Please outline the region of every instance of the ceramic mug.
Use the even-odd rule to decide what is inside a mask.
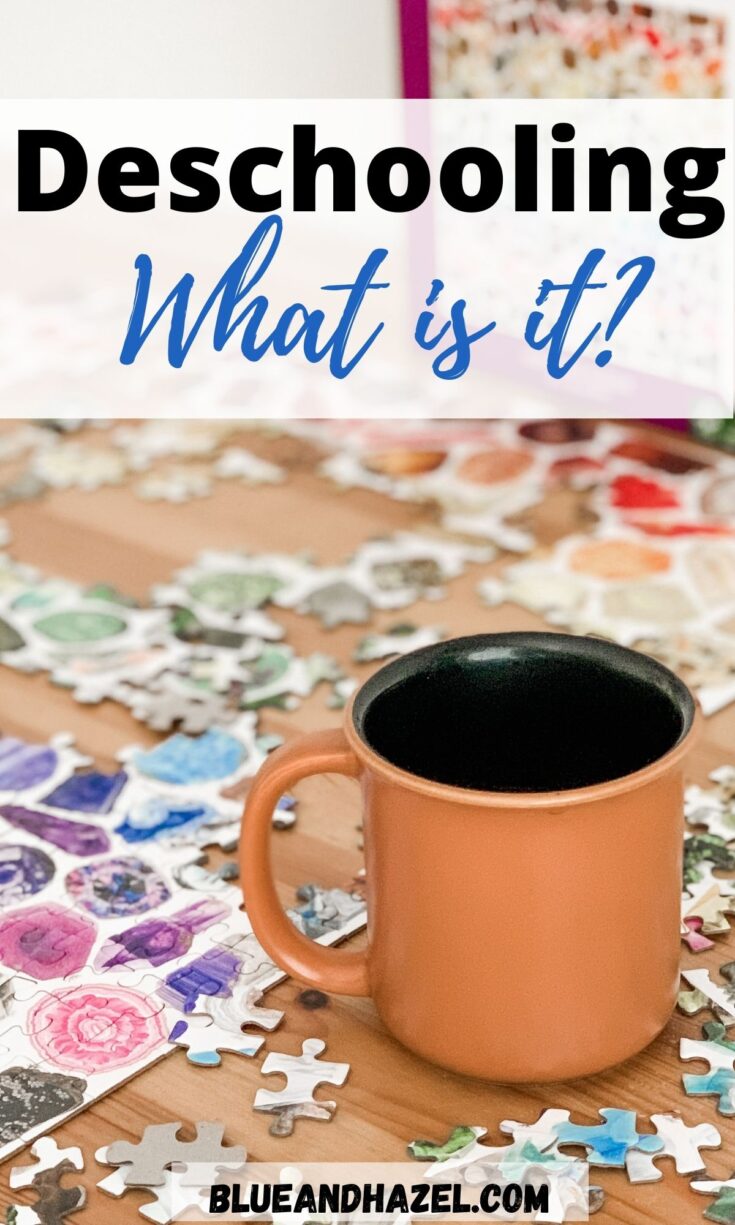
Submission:
[[[378,670],[357,692],[345,714],[344,729],[307,734],[273,753],[257,775],[247,800],[241,845],[241,874],[247,910],[258,939],[279,966],[310,986],[342,994],[371,995],[386,1026],[407,1048],[448,1069],[497,1081],[541,1081],[583,1076],[616,1064],[645,1047],[666,1024],[678,993],[683,829],[683,761],[695,733],[698,714],[687,686],[664,666],[645,655],[598,639],[546,633],[508,633],[455,639],[409,653]],[[301,778],[320,773],[346,774],[362,786],[368,914],[367,948],[357,951],[320,947],[298,932],[280,906],[269,865],[269,839],[275,802]]]

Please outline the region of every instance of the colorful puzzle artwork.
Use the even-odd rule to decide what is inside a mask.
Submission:
[[[681,674],[698,696],[705,714],[712,714],[735,699],[735,542],[726,538],[690,536],[651,540],[629,529],[601,528],[588,537],[572,536],[559,542],[547,558],[520,562],[508,567],[499,578],[485,579],[479,587],[481,598],[492,607],[506,600],[541,614],[552,625],[571,632],[602,637],[650,653]]]
[[[729,16],[726,5],[715,0],[694,0],[689,5],[667,0],[644,5],[625,0],[542,0],[530,6],[523,0],[429,0],[433,94],[440,97],[716,98],[728,95]]]
[[[362,487],[375,490],[401,501],[412,501],[439,506],[442,526],[447,530],[488,540],[500,548],[522,553],[534,547],[534,535],[524,516],[540,503],[548,489],[565,483],[584,488],[604,479],[615,448],[630,436],[622,427],[591,421],[545,419],[536,421],[367,421],[289,422],[287,429],[334,452],[322,463],[320,471],[340,488]]]
[[[191,737],[178,732],[149,750],[132,746],[120,754],[121,766],[108,774],[95,768],[64,737],[45,745],[31,745],[10,737],[0,738],[0,966],[4,970],[0,1014],[0,1159],[182,1044],[198,1066],[217,1066],[221,1049],[251,1056],[263,1040],[242,1032],[243,1023],[267,1031],[279,1023],[280,1014],[259,1004],[263,991],[284,977],[254,938],[238,886],[220,875],[213,890],[209,873],[189,875],[183,869],[206,865],[206,846],[233,848],[237,841],[242,800],[233,797],[264,761],[268,746],[256,734],[256,713],[245,713],[234,723]],[[328,945],[359,929],[366,919],[363,897],[310,887],[289,913],[301,931]]]
[[[111,699],[125,705],[137,719],[162,732],[178,727],[192,735],[237,718],[240,712],[267,706],[291,709],[324,681],[333,686],[345,678],[343,670],[331,656],[319,651],[301,657],[284,639],[285,631],[272,614],[285,607],[318,618],[324,628],[370,622],[377,611],[401,609],[421,598],[441,599],[447,582],[463,573],[468,564],[489,560],[489,548],[416,533],[402,532],[365,542],[344,564],[323,567],[302,556],[205,552],[170,583],[154,587],[151,606],[142,607],[106,585],[84,588],[71,582],[47,578],[5,556],[0,559],[0,656],[6,665],[25,672],[43,671],[85,704]]]

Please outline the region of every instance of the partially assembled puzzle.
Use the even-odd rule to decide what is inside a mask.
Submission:
[[[0,736],[0,1160],[161,1057],[182,1046],[197,1067],[216,1067],[223,1051],[252,1055],[281,1020],[281,1013],[260,1003],[263,992],[284,977],[263,951],[252,931],[233,872],[208,868],[206,847],[233,848],[238,840],[242,788],[259,767],[274,741],[257,736],[255,712],[246,712],[224,727],[214,725],[195,738],[178,732],[149,750],[133,746],[121,752],[118,769],[102,772],[63,735],[43,745]],[[365,903],[361,894],[308,886],[289,914],[304,935],[329,945],[359,929],[365,922]]]
[[[652,539],[626,527],[599,527],[592,535],[567,537],[558,543],[547,558],[519,562],[507,567],[502,576],[481,581],[480,597],[492,606],[508,601],[542,614],[548,623],[565,631],[602,637],[647,652],[681,674],[698,696],[705,714],[713,713],[735,700],[735,541],[722,534],[696,533]]]
[[[71,690],[78,701],[91,704],[108,698],[127,706],[135,717],[160,732],[177,728],[194,734],[236,718],[241,711],[270,706],[292,709],[322,681],[335,686],[346,678],[333,657],[320,651],[301,657],[285,640],[285,631],[273,614],[284,607],[317,617],[325,628],[370,622],[376,610],[400,610],[421,598],[434,600],[443,596],[446,582],[462,573],[468,563],[488,559],[488,547],[453,542],[434,536],[400,532],[388,538],[370,540],[341,565],[319,566],[304,556],[207,552],[168,583],[154,587],[151,604],[143,607],[106,585],[84,588],[66,580],[48,578],[4,555],[0,557],[0,657],[7,666],[26,672],[46,672],[55,683]]]

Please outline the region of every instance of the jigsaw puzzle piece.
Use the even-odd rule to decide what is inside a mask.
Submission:
[[[59,1151],[55,1141],[48,1136],[36,1141],[31,1151],[40,1158],[34,1165],[26,1167],[15,1167],[11,1172],[9,1186],[13,1189],[30,1186],[37,1194],[36,1203],[24,1211],[13,1205],[7,1211],[7,1221],[12,1225],[25,1219],[29,1224],[34,1221],[42,1225],[61,1225],[66,1217],[84,1206],[86,1199],[86,1189],[80,1185],[70,1187],[62,1186],[61,1181],[64,1175],[74,1170],[82,1170],[84,1165],[81,1152],[77,1147]]]
[[[510,1135],[514,1141],[532,1143],[539,1149],[543,1151],[549,1149],[553,1146],[554,1151],[558,1151],[557,1147],[559,1136],[559,1129],[566,1124],[570,1124],[570,1111],[550,1108],[543,1111],[535,1123],[525,1124],[510,1120],[504,1120],[500,1122],[499,1129],[504,1134]]]
[[[588,1149],[587,1158],[590,1165],[624,1167],[627,1152],[631,1149],[638,1149],[649,1154],[661,1152],[664,1146],[663,1140],[658,1135],[638,1133],[636,1127],[636,1115],[634,1111],[606,1108],[598,1111],[605,1120],[604,1124],[584,1126],[567,1122],[560,1124],[557,1131],[557,1145],[581,1145]]]
[[[681,927],[681,932],[682,938],[692,952],[697,953],[709,950],[715,947],[714,942],[702,934],[703,919],[691,916],[684,918]]]
[[[295,908],[289,908],[288,913],[298,928],[311,939],[316,939],[331,931],[337,931],[350,921],[365,912],[365,900],[363,896],[337,888],[325,889],[315,884],[305,884],[298,887],[296,893],[298,904]]]
[[[706,1010],[710,1010],[713,1014],[715,1019],[719,1021],[727,1028],[735,1026],[735,1018],[721,1011],[718,1006],[706,995],[696,988],[690,991],[680,991],[677,997],[677,1007],[688,1016],[695,1016]]]
[[[232,996],[219,998],[204,995],[197,1002],[195,1011],[203,1013],[210,1017],[224,1030],[234,1033],[239,1032],[244,1025],[252,1025],[272,1032],[282,1021],[285,1012],[260,1006],[260,1001],[263,997],[263,992],[256,987],[248,984],[235,986]]]
[[[735,884],[732,880],[715,877],[709,864],[701,865],[700,879],[689,886],[682,898],[682,922],[695,918],[701,920],[700,933],[707,935],[727,933],[730,929],[729,922],[726,916],[735,910]]]
[[[728,842],[735,839],[735,769],[731,766],[723,766],[712,772],[709,777],[715,786],[711,788],[703,788],[697,785],[688,786],[685,792],[685,819],[691,825],[705,827],[710,834],[721,837]]]
[[[321,1084],[327,1083],[339,1086],[344,1084],[351,1066],[346,1063],[330,1063],[319,1058],[327,1046],[321,1039],[306,1039],[302,1044],[302,1054],[298,1057],[271,1051],[260,1068],[263,1074],[280,1073],[286,1077],[287,1083],[283,1089],[277,1091],[258,1089],[253,1103],[254,1109],[271,1112],[288,1107],[297,1107],[305,1104],[314,1105],[325,1110],[331,1108],[329,1118],[336,1108],[336,1104],[316,1101],[313,1097],[314,1089]]]
[[[128,776],[124,769],[108,773],[94,769],[89,769],[75,773],[59,782],[50,792],[42,797],[43,804],[50,807],[91,815],[108,815],[119,800],[128,782]]]
[[[72,869],[65,878],[65,889],[76,904],[97,918],[105,919],[122,918],[142,914],[161,905],[170,899],[171,891],[164,877],[146,861],[136,856],[117,855],[87,864],[82,864]]]
[[[13,1144],[38,1127],[80,1109],[86,1100],[88,1087],[85,1079],[63,1073],[50,1072],[17,1057],[11,1064],[0,1069],[0,1147]]]
[[[230,994],[243,966],[242,956],[224,947],[214,946],[192,961],[171,971],[157,989],[158,996],[168,1006],[186,1013],[193,1013],[201,996],[225,996]]]
[[[488,1133],[486,1128],[464,1125],[459,1125],[453,1129],[446,1140],[440,1143],[428,1140],[414,1140],[408,1144],[407,1151],[415,1160],[431,1160],[437,1164],[441,1164],[443,1169],[462,1168],[455,1161],[467,1164],[464,1158],[480,1147],[482,1156],[487,1153],[487,1146],[479,1146],[479,1140]]]
[[[68,733],[59,733],[46,744],[30,743],[11,736],[0,736],[0,800],[7,803],[21,794],[27,803],[33,803],[46,790],[70,775],[79,767],[91,766],[90,758],[79,753],[74,746],[74,738]]]
[[[694,1040],[682,1038],[680,1042],[680,1056],[681,1060],[700,1059],[710,1063],[710,1072],[704,1075],[684,1074],[682,1080],[686,1093],[691,1096],[718,1095],[718,1112],[728,1116],[735,1115],[735,1071],[732,1066],[735,1055],[735,1043],[727,1041],[725,1027],[718,1022],[709,1022],[702,1028],[706,1040]]]
[[[0,920],[0,961],[7,967],[40,981],[65,977],[78,971],[85,965],[96,938],[96,927],[90,919],[54,902],[45,902],[6,912]]]
[[[229,909],[226,905],[213,899],[204,898],[166,917],[158,916],[147,919],[110,937],[100,948],[95,958],[94,967],[97,971],[114,970],[125,965],[136,967],[159,966],[180,958],[189,950],[196,934],[207,929],[227,916]]]
[[[203,854],[193,859],[188,858],[172,869],[173,879],[182,888],[205,894],[229,896],[232,891],[232,882],[239,878],[239,867],[234,861],[227,861],[215,869],[210,869],[206,866],[208,862],[208,856]]]
[[[732,991],[719,986],[711,980],[709,970],[703,969],[682,969],[681,975],[692,988],[707,1000],[710,1005],[735,1020],[735,1002]]]
[[[31,1155],[37,1159],[33,1164],[11,1168],[8,1186],[13,1190],[31,1186],[36,1176],[43,1171],[54,1169],[63,1163],[70,1169],[81,1171],[84,1167],[84,1161],[80,1147],[75,1146],[60,1150],[55,1139],[47,1135],[35,1140],[30,1149]]]
[[[650,1117],[659,1137],[663,1140],[663,1148],[660,1153],[652,1155],[635,1149],[628,1150],[625,1160],[626,1170],[631,1183],[659,1181],[664,1176],[655,1163],[660,1157],[667,1156],[674,1158],[676,1172],[681,1175],[689,1175],[705,1169],[706,1165],[700,1154],[700,1148],[715,1149],[721,1146],[721,1134],[712,1124],[703,1123],[689,1128],[680,1117],[670,1114],[655,1114]]]
[[[125,1186],[164,1186],[166,1168],[174,1164],[232,1164],[241,1165],[247,1160],[243,1146],[227,1146],[223,1144],[224,1125],[214,1122],[197,1122],[196,1127],[196,1140],[183,1142],[177,1138],[183,1123],[174,1122],[147,1126],[138,1144],[118,1140],[107,1146],[105,1161],[110,1164],[124,1167]]]
[[[88,857],[106,854],[111,848],[111,843],[107,833],[98,826],[57,816],[51,813],[17,804],[2,804],[0,808],[0,817],[11,826],[23,832],[28,833],[62,850],[80,857]]]
[[[175,1219],[188,1207],[202,1211],[202,1202],[197,1187],[192,1187],[190,1192],[185,1194],[181,1179],[183,1167],[174,1165],[174,1169],[164,1171],[164,1184],[155,1187],[145,1188],[154,1194],[155,1199],[138,1207],[139,1214],[155,1225],[167,1225]],[[126,1167],[122,1166],[97,1183],[97,1187],[106,1194],[114,1198],[120,1198],[128,1189],[124,1173]],[[108,1147],[104,1146],[95,1153],[95,1159],[101,1164],[109,1164],[107,1157]]]
[[[337,1108],[336,1101],[310,1101],[276,1108],[272,1111],[274,1118],[269,1127],[269,1134],[280,1137],[291,1135],[294,1130],[295,1121],[299,1118],[310,1118],[325,1121],[331,1120]]]
[[[19,844],[3,841],[0,845],[0,911],[22,902],[42,891],[50,885],[56,874],[56,866],[53,859],[43,850],[24,844]]]
[[[691,1189],[700,1194],[717,1196],[716,1201],[705,1210],[704,1217],[721,1225],[735,1225],[735,1173],[727,1180],[694,1180],[689,1184]]]
[[[60,989],[38,999],[29,1009],[27,1015],[27,1039],[41,1061],[56,1069],[89,1076],[137,1064],[158,1050],[164,1051],[169,1029],[162,1014],[162,1002],[148,989],[137,990],[117,984],[100,986],[98,982],[87,981]]]
[[[119,754],[122,760],[142,777],[156,783],[174,786],[195,786],[215,783],[225,785],[235,781],[246,762],[250,760],[256,732],[256,715],[246,712],[232,725],[225,729],[214,726],[197,737],[176,733],[150,749],[141,749],[136,746]]]
[[[185,1020],[181,1019],[176,1021],[168,1037],[168,1041],[187,1049],[187,1059],[193,1064],[203,1067],[215,1067],[220,1065],[222,1050],[247,1056],[254,1056],[264,1043],[264,1038],[243,1033],[235,1034],[231,1030],[221,1028],[212,1018],[201,1015],[193,1015]]]
[[[500,1130],[505,1134],[511,1135],[516,1142],[528,1142],[545,1151],[550,1150],[560,1154],[560,1146],[567,1144],[578,1144],[588,1149],[587,1160],[593,1165],[622,1167],[626,1162],[626,1155],[636,1149],[639,1154],[664,1153],[664,1141],[657,1136],[638,1133],[636,1129],[636,1117],[634,1112],[609,1108],[599,1111],[606,1123],[589,1126],[582,1126],[571,1123],[569,1110],[546,1109],[535,1123],[524,1124],[506,1119],[500,1123]]]

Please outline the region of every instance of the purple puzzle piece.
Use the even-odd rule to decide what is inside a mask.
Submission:
[[[125,771],[120,771],[110,774],[94,770],[75,774],[64,780],[47,795],[43,799],[43,803],[52,807],[92,814],[108,814],[127,782],[128,777]]]
[[[224,949],[213,948],[187,965],[171,972],[157,992],[167,1004],[185,1012],[193,1012],[198,995],[221,996],[229,996],[234,982],[242,967],[242,958]]]
[[[162,876],[143,860],[129,856],[117,856],[78,866],[68,873],[65,882],[67,890],[76,903],[99,918],[123,917],[145,913],[167,901],[171,895],[168,886]]]
[[[36,836],[49,843],[78,856],[90,856],[104,853],[110,849],[110,843],[107,834],[96,826],[75,822],[49,814],[15,805],[0,805],[0,815],[12,825]]]
[[[109,970],[126,964],[143,962],[157,967],[185,954],[191,946],[194,935],[226,917],[230,908],[214,900],[203,899],[165,918],[157,917],[148,919],[112,936],[102,947],[96,957],[94,965],[95,970]]]
[[[0,908],[23,901],[27,896],[40,892],[55,875],[55,866],[52,859],[42,850],[20,844],[0,843]]]
[[[23,790],[41,783],[52,776],[58,764],[58,755],[55,749],[50,746],[31,745],[15,737],[3,736],[0,739],[0,791]]]

